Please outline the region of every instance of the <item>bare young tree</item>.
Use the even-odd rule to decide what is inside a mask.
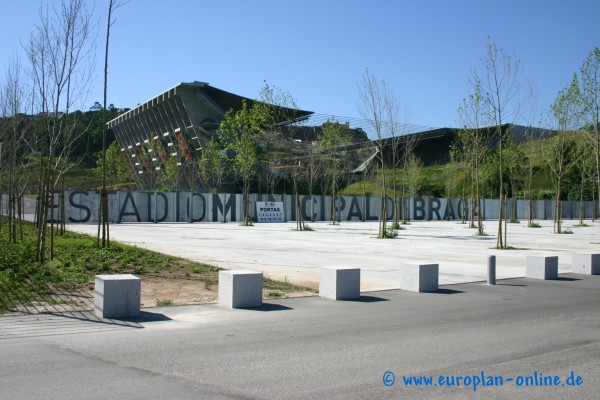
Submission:
[[[468,97],[464,99],[458,110],[458,120],[463,129],[457,137],[460,142],[460,146],[471,168],[471,210],[470,215],[471,219],[470,226],[474,228],[474,216],[477,215],[477,223],[478,235],[484,235],[483,228],[481,208],[481,190],[482,170],[481,166],[484,161],[489,150],[489,142],[490,136],[484,127],[490,123],[490,115],[486,112],[481,85],[481,81],[477,73],[473,71],[469,80],[471,91]]]
[[[400,154],[399,156],[394,156],[395,160],[395,165],[401,165],[405,178],[408,174],[409,159],[414,155],[414,150],[418,143],[418,137],[417,133],[412,135],[402,135],[397,141],[399,146],[398,150]],[[401,204],[402,202],[402,224],[408,224],[408,208],[407,185],[403,183],[402,188]],[[395,218],[395,226],[397,226],[397,222]],[[393,149],[396,150],[396,145]]]
[[[277,185],[283,177],[283,172],[296,171],[295,163],[288,163],[293,151],[290,141],[297,127],[292,124],[300,115],[296,101],[290,92],[269,84],[265,81],[258,98],[252,105],[254,124],[262,128],[261,141],[264,147],[271,150],[261,154],[262,175],[266,184],[267,193],[275,194],[275,190]]]
[[[0,126],[0,140],[3,144],[3,151],[6,155],[5,159],[0,161],[0,169],[7,170],[8,179],[7,186],[8,202],[7,206],[8,216],[8,236],[10,241],[17,243],[17,225],[22,227],[21,212],[21,200],[27,183],[28,175],[21,172],[26,170],[32,158],[26,156],[26,136],[29,131],[30,125],[27,120],[25,113],[29,96],[25,83],[19,59],[15,56],[11,63],[7,66],[4,84],[0,90],[0,117],[2,117],[2,126]]]
[[[538,227],[540,224],[534,224],[533,217],[533,205],[532,201],[533,197],[533,191],[532,189],[534,178],[538,172],[535,160],[537,148],[530,143],[524,148],[524,166],[525,170],[524,179],[524,186],[528,203],[528,227]],[[526,140],[530,141],[538,139],[534,130],[530,128],[525,134]]]
[[[524,101],[520,95],[522,91],[521,87],[524,80],[524,71],[520,61],[511,57],[489,40],[487,46],[487,52],[482,62],[480,77],[482,92],[482,101],[493,116],[498,146],[499,168],[498,172],[499,180],[498,190],[499,198],[499,215],[497,238],[497,248],[507,248],[506,234],[503,230],[503,217],[505,213],[503,202],[505,196],[503,152],[503,124],[515,120],[518,116]]]
[[[94,33],[91,21],[91,11],[87,9],[86,2],[82,0],[64,0],[58,5],[40,9],[40,21],[25,47],[30,64],[30,72],[35,94],[35,107],[38,111],[37,116],[45,121],[45,133],[40,151],[41,183],[38,238],[37,257],[42,264],[45,260],[46,236],[46,221],[48,210],[54,211],[54,189],[63,174],[73,165],[68,162],[75,142],[86,132],[87,127],[81,127],[77,118],[69,115],[70,111],[85,101],[92,75],[94,48]],[[53,232],[51,228],[51,259],[53,255]],[[50,222],[55,223],[53,214]]]
[[[551,107],[551,112],[555,122],[556,133],[551,139],[549,147],[544,155],[552,172],[555,194],[554,233],[561,233],[562,218],[561,195],[563,179],[567,171],[568,166],[572,159],[573,147],[572,133],[576,131],[580,128],[582,106],[577,76],[575,74],[570,85],[559,92],[555,101]]]
[[[389,234],[387,224],[388,208],[387,210],[388,196],[388,180],[386,162],[386,146],[389,145],[389,139],[394,136],[394,130],[389,128],[397,126],[397,121],[386,121],[386,117],[397,119],[397,101],[391,89],[385,81],[379,79],[366,68],[359,86],[359,96],[360,102],[358,108],[362,117],[369,121],[373,131],[372,138],[377,148],[377,152],[380,165],[381,189],[381,202],[378,238],[394,237],[395,235]]]
[[[584,119],[586,132],[592,145],[595,162],[595,169],[596,193],[600,194],[600,48],[596,47],[590,52],[581,69],[581,94],[584,110]],[[597,206],[593,203],[594,212]]]
[[[337,219],[336,214],[336,202],[338,186],[344,171],[345,163],[349,154],[345,147],[351,142],[351,135],[347,126],[336,121],[328,119],[323,125],[318,140],[324,166],[325,174],[325,182],[329,183],[331,200],[330,211],[330,220],[332,224],[336,224]]]
[[[107,124],[106,117],[108,86],[108,65],[109,48],[110,30],[115,21],[113,17],[113,12],[129,1],[109,0],[108,14],[107,18],[105,50],[104,75],[103,105],[102,114],[102,183],[99,221],[98,244],[100,244],[100,235],[101,237],[101,249],[110,246],[109,218],[108,195],[106,184],[106,157],[107,143],[106,138]]]
[[[310,208],[311,215],[309,221],[314,222],[314,205],[313,198],[314,190],[321,179],[322,181],[324,163],[318,151],[318,146],[314,145],[311,145],[309,152],[303,163],[302,174],[299,176],[308,191],[311,205]]]
[[[576,172],[579,178],[579,226],[585,226],[585,209],[584,202],[585,196],[589,193],[587,189],[590,188],[592,193],[595,191],[593,179],[595,171],[595,155],[591,143],[587,140],[582,140],[582,138],[578,137],[575,144],[574,155],[574,162],[572,167]]]

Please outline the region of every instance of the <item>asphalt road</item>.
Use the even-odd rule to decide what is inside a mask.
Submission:
[[[358,301],[336,302],[315,297],[268,301],[262,308],[248,310],[230,310],[211,305],[145,309],[142,318],[126,322],[97,321],[82,314],[43,316],[10,316],[0,318],[0,399],[298,399],[505,398],[597,398],[600,390],[600,277],[567,274],[555,281],[524,279],[503,280],[493,287],[478,283],[443,286],[438,293],[420,294],[397,290],[367,293]],[[439,376],[461,378],[461,386],[408,387],[404,383],[403,376],[432,376],[436,384]],[[517,382],[535,374],[561,378],[559,386],[518,386]],[[483,374],[504,385],[473,388],[474,377]],[[395,373],[395,385],[385,386],[382,381],[386,370]],[[562,386],[573,370],[574,380],[581,376],[579,386]]]

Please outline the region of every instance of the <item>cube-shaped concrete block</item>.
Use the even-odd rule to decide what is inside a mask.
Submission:
[[[558,278],[558,256],[531,255],[527,255],[526,260],[526,277],[529,278],[547,280],[553,280]]]
[[[590,275],[600,275],[600,253],[593,254],[583,253],[573,253],[572,258],[573,263],[572,268],[573,273],[583,274]]]
[[[401,289],[415,292],[434,292],[438,290],[439,274],[439,264],[407,264],[401,264],[401,276],[400,287]]]
[[[230,308],[247,308],[262,306],[262,296],[263,276],[262,272],[258,272],[249,270],[233,270],[229,271],[219,271],[219,290],[218,297],[220,305]]]
[[[335,300],[350,300],[360,298],[360,268],[348,267],[328,267],[320,269],[319,295],[325,298]]]
[[[131,274],[117,274],[113,275],[95,275],[95,282],[94,311],[98,317],[105,318],[122,318],[139,316],[140,312],[141,288],[141,279]]]

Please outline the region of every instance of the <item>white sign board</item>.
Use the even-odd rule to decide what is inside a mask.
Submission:
[[[285,222],[283,202],[256,202],[257,212],[257,222],[261,223],[276,223]]]

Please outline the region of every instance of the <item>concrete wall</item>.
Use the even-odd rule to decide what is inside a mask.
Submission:
[[[110,192],[109,197],[110,221],[114,223],[143,222],[223,222],[240,221],[243,215],[243,198],[241,194],[219,194],[180,192],[155,193],[149,192]],[[470,201],[461,199],[412,198],[408,200],[408,220],[460,220],[465,212],[465,220],[469,218],[471,206]],[[338,196],[335,201],[337,219],[343,221],[361,221],[378,220],[380,209],[380,197]],[[67,223],[97,223],[100,196],[98,191],[68,191],[65,195]],[[330,217],[331,197],[301,195],[300,200],[304,221],[328,221]],[[253,204],[257,201],[281,201],[284,205],[284,213],[287,221],[296,221],[295,198],[291,195],[269,195],[253,194],[250,199]],[[535,200],[532,205],[534,220],[552,220],[554,213],[554,202],[549,200]],[[482,201],[482,217],[486,220],[498,219],[498,200],[486,199]],[[579,219],[579,201],[563,201],[563,219]],[[515,202],[516,218],[526,220],[528,216],[528,201],[518,200]],[[35,200],[25,199],[27,215],[35,212]],[[592,202],[585,202],[585,218],[590,219],[592,215]],[[388,219],[392,218],[393,199],[389,198],[388,203]],[[60,218],[58,205],[55,212],[56,218]],[[399,215],[403,209],[399,204]],[[251,210],[255,215],[255,206]],[[58,204],[58,194],[55,198]],[[510,215],[510,200],[508,210]]]

